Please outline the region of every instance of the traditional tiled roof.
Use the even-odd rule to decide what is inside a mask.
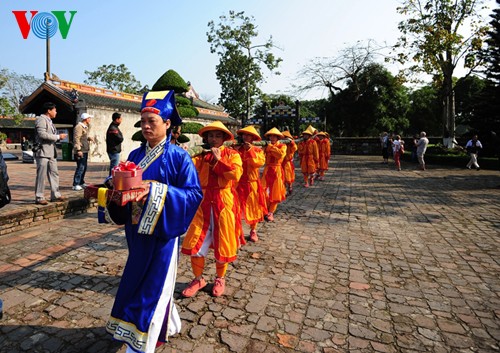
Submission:
[[[74,105],[80,102],[88,106],[102,106],[125,110],[139,111],[142,98],[142,96],[102,88],[58,79],[53,79],[44,82],[28,97],[24,99],[20,106],[20,110],[24,113],[33,113],[38,114],[42,103],[50,98],[58,107],[58,111],[62,108],[70,111],[74,111]],[[225,112],[223,107],[206,102],[196,97],[192,97],[193,104],[198,110],[200,114],[197,118],[208,120],[220,120],[229,123],[237,124],[237,121],[231,117]],[[61,107],[61,102],[64,107]]]

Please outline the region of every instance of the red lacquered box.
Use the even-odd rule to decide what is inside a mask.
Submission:
[[[130,170],[120,170],[112,169],[113,182],[114,190],[118,190],[122,191],[140,188],[142,184],[142,169]]]
[[[141,193],[146,189],[140,188],[129,190],[122,190],[106,189],[106,196],[107,202],[113,202],[121,206],[125,205],[129,202],[133,200]],[[89,199],[97,199],[98,195],[98,189],[106,186],[102,184],[98,184],[96,185],[88,185],[84,190],[84,198]]]

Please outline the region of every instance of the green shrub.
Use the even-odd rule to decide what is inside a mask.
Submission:
[[[425,154],[426,156],[430,155],[449,156],[468,156],[463,148],[459,146],[452,149],[445,148],[443,145],[439,144],[429,144]]]
[[[175,98],[178,107],[179,106],[192,106],[192,104],[191,100],[187,98],[180,95],[176,95]]]
[[[178,106],[177,108],[179,113],[182,118],[195,117],[200,113],[198,111],[195,107],[191,106]]]
[[[151,90],[154,91],[173,90],[177,93],[182,93],[188,91],[188,86],[186,82],[175,70],[169,70],[163,74],[156,82],[153,86]]]
[[[7,137],[8,136],[4,133],[0,132],[0,141],[6,141]]]
[[[199,123],[189,122],[187,122],[182,125],[182,133],[186,133],[197,134],[199,130],[203,127],[203,125]]]

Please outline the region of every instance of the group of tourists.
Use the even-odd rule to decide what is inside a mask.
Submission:
[[[380,142],[382,150],[383,162],[384,164],[388,164],[389,155],[392,155],[396,168],[399,172],[401,169],[401,159],[404,153],[405,145],[400,136],[395,134],[391,136],[386,132],[383,132],[380,136]],[[412,161],[418,161],[420,170],[426,171],[426,166],[424,158],[425,153],[429,144],[426,132],[423,131],[414,136],[412,141],[413,145],[411,157]],[[474,134],[471,139],[466,142],[465,149],[470,158],[469,162],[467,163],[466,168],[470,169],[474,168],[479,171],[480,167],[477,160],[479,152],[483,147],[481,143],[478,139],[478,135]]]
[[[193,279],[182,291],[182,297],[192,297],[209,284],[204,276],[207,255],[212,248],[215,259],[215,275],[210,293],[217,298],[225,292],[225,281],[228,264],[236,260],[238,251],[246,242],[242,223],[243,219],[250,228],[249,241],[258,242],[257,225],[264,221],[273,222],[278,205],[292,192],[295,180],[294,155],[298,151],[305,187],[309,187],[316,180],[324,180],[330,153],[330,145],[326,133],[316,131],[311,127],[304,131],[297,144],[290,132],[272,128],[264,134],[266,143],[252,125],[235,131],[242,143],[236,143],[232,132],[219,120],[200,129],[198,133],[206,143],[203,152],[191,155],[171,141],[173,130],[182,124],[172,91],[152,91],[144,94],[141,109],[141,130],[146,142],[130,153],[127,160],[142,170],[142,191],[135,199],[123,206],[110,202],[104,196],[109,189],[99,189],[98,198],[99,221],[125,225],[129,255],[106,329],[114,338],[127,344],[127,352],[152,352],[172,335],[180,331],[181,322],[173,300],[179,249],[181,253],[190,256]],[[181,244],[177,244],[182,234],[186,234]]]
[[[401,136],[396,134],[389,136],[388,132],[383,132],[380,136],[380,141],[382,150],[383,162],[384,164],[388,164],[389,155],[393,157],[396,170],[401,171],[401,160],[405,151],[405,143]],[[420,170],[426,170],[426,167],[424,157],[429,141],[426,136],[426,132],[422,131],[417,137],[417,135],[413,138],[412,155],[412,159],[414,158],[418,160]]]

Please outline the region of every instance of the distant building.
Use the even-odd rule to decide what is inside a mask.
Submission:
[[[27,136],[31,141],[34,136],[34,120],[32,116],[40,114],[43,103],[50,101],[56,104],[58,113],[54,121],[56,128],[66,130],[69,134],[68,142],[72,142],[73,129],[82,113],[88,113],[94,117],[91,122],[90,135],[95,138],[96,143],[91,145],[89,156],[90,162],[108,162],[108,157],[106,152],[105,133],[111,121],[112,112],[121,112],[123,120],[120,126],[125,138],[122,146],[123,150],[122,158],[126,158],[131,150],[139,146],[139,142],[132,141],[132,135],[139,129],[133,126],[140,119],[139,113],[142,96],[120,92],[54,78],[44,82],[29,96],[24,98],[20,106],[20,110],[23,114],[31,116],[24,119],[21,126],[16,126],[11,118],[0,118],[0,131],[7,133],[13,142],[20,142],[22,136]],[[190,85],[190,89],[185,95],[199,111],[199,115],[195,118],[186,118],[183,122],[196,122],[206,125],[215,120],[221,120],[232,130],[236,130],[239,126],[237,121],[228,115],[221,106],[213,105],[200,99],[194,88]],[[202,143],[198,136],[193,136],[191,144]]]

